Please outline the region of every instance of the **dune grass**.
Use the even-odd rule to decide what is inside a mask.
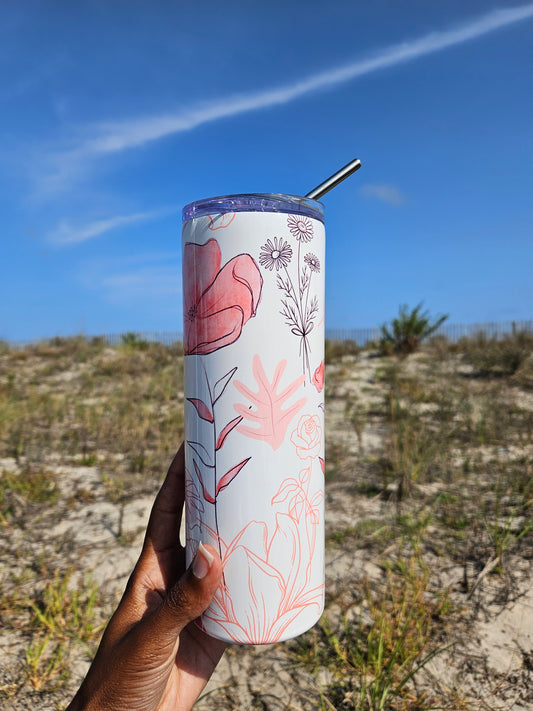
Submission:
[[[287,666],[303,669],[310,675],[316,709],[492,709],[484,694],[440,683],[429,672],[441,659],[450,664],[454,648],[469,637],[472,621],[486,602],[483,591],[490,589],[491,599],[508,600],[520,589],[517,570],[527,570],[533,555],[533,400],[530,376],[533,342],[521,333],[501,344],[477,338],[453,344],[433,341],[409,358],[375,357],[371,381],[357,380],[358,362],[371,355],[352,344],[329,344],[326,384],[327,407],[339,415],[326,437],[326,493],[338,491],[364,513],[337,524],[336,511],[327,509],[327,550],[331,560],[357,551],[375,566],[374,576],[355,568],[340,582],[329,581],[325,613],[316,628],[282,647]],[[120,345],[112,348],[97,340],[62,339],[17,350],[3,343],[0,353],[0,523],[0,595],[2,624],[20,643],[18,668],[0,680],[0,699],[35,699],[51,693],[59,709],[72,691],[72,663],[80,654],[88,660],[113,604],[94,583],[69,541],[46,539],[47,516],[61,517],[103,498],[122,512],[125,504],[155,489],[183,435],[183,355],[180,347],[163,347],[127,334]],[[80,485],[70,497],[62,493],[61,467],[84,467],[99,479],[101,489]],[[57,567],[67,551],[70,557],[67,568]],[[370,431],[378,432],[378,446],[366,437]],[[117,546],[129,543],[117,535]],[[442,573],[453,568],[453,580]],[[41,545],[28,544],[38,535]]]

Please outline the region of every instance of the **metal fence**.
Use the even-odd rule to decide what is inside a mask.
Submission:
[[[490,339],[500,339],[522,332],[533,334],[533,320],[524,320],[520,321],[490,322],[481,323],[461,324],[445,323],[435,332],[434,336],[440,336],[451,342],[456,342],[463,338],[471,338],[483,335]],[[345,329],[326,329],[326,338],[335,341],[354,341],[360,346],[364,346],[370,342],[379,340],[381,333],[380,328],[359,328]]]
[[[106,334],[96,337],[102,339],[107,345],[114,346],[120,345],[127,341],[128,335],[130,334],[140,341],[145,341],[149,343],[158,343],[167,346],[171,346],[182,343],[182,333],[177,331],[173,332],[161,331],[141,331],[138,332]]]
[[[325,335],[327,340],[344,342],[347,341],[354,341],[359,346],[363,346],[370,342],[379,340],[380,336],[380,329],[376,327],[372,328],[355,328],[333,329],[326,329],[326,333]]]
[[[442,336],[451,342],[456,342],[465,337],[469,338],[476,337],[482,334],[491,339],[499,339],[522,332],[533,334],[533,320],[492,322],[468,324],[443,324],[434,335]],[[76,336],[89,341],[96,339],[103,341],[106,345],[115,346],[120,345],[132,338],[153,343],[159,343],[169,347],[182,342],[182,333],[177,331],[137,331],[139,332],[105,334],[90,336],[83,334]],[[359,328],[326,329],[326,339],[339,342],[354,341],[360,348],[379,340],[381,332],[379,327]],[[60,341],[62,337],[55,337],[30,341],[8,342],[11,347],[21,347],[37,343],[46,343],[51,344]]]

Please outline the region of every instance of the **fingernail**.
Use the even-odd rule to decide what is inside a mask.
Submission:
[[[192,568],[194,576],[198,579],[203,579],[208,573],[214,560],[213,556],[203,545],[200,541],[197,553],[194,559]]]

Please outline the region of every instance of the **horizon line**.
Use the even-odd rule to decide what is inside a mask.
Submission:
[[[131,333],[152,343],[161,343],[165,346],[165,341],[158,340],[157,336],[176,343],[182,342],[183,332],[157,329],[149,330],[140,329],[136,330],[127,329],[125,330],[91,334],[81,331],[67,335],[57,335],[25,339],[6,339],[0,338],[0,342],[9,346],[30,345],[60,339],[73,339],[82,338],[86,340],[99,339],[109,339],[119,344],[122,336]],[[462,329],[468,332],[459,335],[469,337],[478,334],[484,329],[492,331],[494,335],[507,335],[524,330],[528,332],[533,332],[533,317],[529,319],[519,319],[484,321],[462,322],[448,322],[440,326],[436,332],[438,336],[440,331],[454,330]],[[382,326],[364,326],[360,327],[351,326],[347,327],[325,327],[325,340],[335,340],[330,334],[344,332],[348,335],[360,332],[379,332]],[[351,340],[349,337],[337,340]]]

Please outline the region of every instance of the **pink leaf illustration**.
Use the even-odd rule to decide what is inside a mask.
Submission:
[[[322,471],[325,475],[325,460],[321,457],[319,457],[319,461],[322,469]]]
[[[222,476],[217,485],[216,490],[217,495],[230,484],[233,479],[234,479],[244,466],[250,459],[250,456],[233,467],[223,476]]]
[[[237,213],[230,213],[218,214],[214,216],[208,215],[209,223],[208,229],[213,231],[227,227],[234,219]]]
[[[207,501],[210,503],[215,504],[215,499],[210,495],[205,486],[203,482],[199,468],[195,460],[193,458],[193,463],[195,470],[197,476],[202,488],[202,492],[205,499]]]
[[[299,480],[302,485],[310,484],[309,483],[311,475],[311,469],[309,468],[304,468],[306,469],[302,469],[299,473]]]
[[[223,429],[219,435],[217,440],[215,449],[218,450],[223,446],[225,440],[228,435],[242,420],[242,416],[238,416],[229,422]]]
[[[295,415],[307,402],[307,398],[301,398],[295,403],[283,409],[285,402],[300,388],[306,377],[301,375],[280,393],[276,393],[285,369],[287,361],[282,359],[278,364],[271,383],[267,377],[258,354],[253,357],[253,373],[259,388],[255,393],[238,380],[234,382],[236,389],[255,406],[254,410],[243,404],[235,404],[234,409],[244,418],[259,426],[255,427],[240,425],[237,430],[246,436],[268,442],[274,451],[278,449],[285,437],[286,431],[290,422]]]
[[[199,416],[203,419],[211,423],[214,421],[213,415],[207,406],[202,400],[194,398],[187,398],[187,400],[193,404],[196,409]]]
[[[311,507],[315,508],[319,506],[320,502],[322,501],[324,497],[322,492],[318,490],[312,498],[310,502]]]
[[[272,504],[281,503],[285,501],[289,495],[295,492],[300,488],[297,483],[295,479],[291,479],[283,481],[282,485],[276,494],[271,501]]]
[[[205,499],[205,500],[212,504],[216,503],[215,499],[212,497],[206,489],[203,483],[202,484],[203,495]]]
[[[305,501],[304,495],[299,491],[298,495],[293,498],[290,503],[289,512],[289,516],[296,521],[300,520],[304,505]]]

